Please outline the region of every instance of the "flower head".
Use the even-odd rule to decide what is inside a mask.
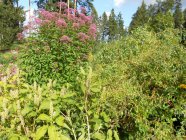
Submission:
[[[17,38],[19,41],[24,39],[24,37],[23,33],[18,33],[17,36]]]
[[[65,43],[70,43],[71,41],[71,39],[67,36],[65,35],[60,38],[60,42]]]
[[[61,27],[66,27],[67,25],[67,24],[64,19],[60,19],[56,21],[56,26]]]
[[[66,9],[68,7],[66,3],[64,2],[58,2],[57,5],[59,8],[61,6],[62,9]]]
[[[78,32],[78,37],[80,41],[84,42],[88,40],[89,38],[89,36],[84,33],[80,32],[79,34]]]
[[[74,29],[78,29],[80,26],[80,24],[78,23],[73,23],[73,27]]]
[[[81,13],[86,14],[87,12],[85,7],[81,7],[81,9],[80,7]]]

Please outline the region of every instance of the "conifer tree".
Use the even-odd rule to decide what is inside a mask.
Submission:
[[[117,17],[117,22],[118,30],[117,28],[118,32],[118,38],[119,38],[123,37],[125,33],[124,24],[124,23],[121,12],[120,12]]]
[[[183,22],[182,9],[181,10],[182,6],[181,0],[176,0],[175,4],[175,8],[174,17],[175,28],[180,28]]]
[[[106,40],[106,38],[108,34],[108,18],[106,13],[104,12],[101,19],[101,40]]]
[[[133,16],[132,20],[129,27],[129,31],[130,31],[140,26],[142,26],[148,22],[148,15],[146,5],[144,1],[143,1],[141,6],[139,7],[138,8],[136,12]]]
[[[112,40],[116,39],[117,29],[117,25],[116,16],[113,8],[111,11],[110,17],[109,15],[108,26],[108,40]]]
[[[22,30],[22,24],[24,20],[24,16],[23,9],[20,7],[14,6],[14,1],[12,0],[4,0],[4,1],[0,3],[0,50],[8,49],[10,48],[12,43],[17,39],[16,37],[17,33],[21,32]]]
[[[184,21],[183,26],[186,30],[186,7],[183,12]]]

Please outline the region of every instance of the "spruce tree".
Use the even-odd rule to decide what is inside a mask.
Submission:
[[[184,20],[183,26],[186,30],[186,7],[183,12],[183,16]]]
[[[105,12],[104,12],[101,19],[101,40],[106,40],[106,38],[108,34],[108,18]]]
[[[146,5],[144,1],[143,1],[141,6],[139,7],[138,8],[135,14],[133,15],[132,20],[129,27],[129,31],[130,31],[140,26],[142,26],[148,22],[148,15]]]
[[[183,22],[182,9],[181,10],[182,6],[181,0],[176,0],[175,4],[175,8],[174,17],[175,28],[180,28]]]
[[[112,40],[116,39],[117,29],[118,28],[117,25],[116,16],[113,8],[111,11],[110,17],[109,15],[108,26],[108,33],[109,37],[108,35],[108,40]]]
[[[125,33],[124,24],[124,23],[121,12],[120,12],[117,17],[117,21],[118,29],[117,28],[118,32],[118,38],[119,38],[123,37]]]

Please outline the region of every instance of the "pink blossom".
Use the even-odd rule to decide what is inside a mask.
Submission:
[[[40,10],[40,14],[44,19],[51,20],[55,20],[56,18],[55,14],[51,12],[44,10]]]
[[[89,36],[84,33],[80,32],[79,34],[78,32],[78,37],[80,40],[80,41],[84,42],[88,40],[89,38]]]
[[[68,36],[64,35],[60,38],[60,42],[65,43],[70,43],[71,41],[71,40]]]
[[[73,23],[73,28],[77,29],[81,26],[80,25],[79,23]]]
[[[81,9],[80,7],[81,13],[86,14],[86,12],[87,12],[85,7],[81,7]]]
[[[35,18],[35,23],[39,25],[43,22],[42,21],[40,18]]]
[[[19,41],[24,39],[24,35],[22,33],[18,33],[17,36],[17,38]]]
[[[67,9],[69,8],[65,9],[65,13],[69,14],[67,13],[72,14],[73,14],[77,11],[75,9],[71,8]]]
[[[88,34],[94,38],[96,37],[96,33],[97,29],[96,31],[96,25],[95,24],[91,24],[89,30],[88,29]]]
[[[45,19],[47,20],[43,20],[42,25],[46,25],[50,23],[52,21]]]
[[[85,25],[85,21],[80,19],[79,18],[79,22],[81,26]]]
[[[57,5],[59,8],[61,6],[62,9],[66,9],[68,7],[66,3],[64,2],[58,2]]]
[[[64,19],[58,19],[56,22],[56,26],[61,27],[66,27],[67,25],[67,24]]]

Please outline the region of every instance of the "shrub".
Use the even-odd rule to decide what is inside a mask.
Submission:
[[[29,28],[32,27],[33,32],[27,40],[27,47],[23,53],[21,65],[22,65],[22,69],[26,72],[25,76],[29,83],[33,83],[35,80],[39,84],[48,82],[48,79],[56,79],[60,83],[66,83],[68,82],[73,83],[77,75],[77,71],[80,66],[85,66],[88,61],[89,54],[90,54],[95,41],[96,33],[96,25],[92,23],[92,16],[87,16],[83,13],[79,13],[73,9],[66,9],[66,4],[62,3],[63,7],[62,8],[62,13],[58,12],[53,12],[42,10],[39,13],[39,17],[35,18],[31,25],[26,26]]]
[[[14,69],[10,68],[7,72],[9,72],[0,80],[0,120],[1,118],[0,127],[0,139],[37,139],[35,140],[43,139],[60,139],[69,140],[73,139],[77,140],[86,139],[110,139],[114,138],[117,140],[119,140],[118,132],[117,131],[115,121],[112,117],[114,117],[114,112],[109,112],[109,108],[112,106],[106,105],[105,101],[101,98],[101,89],[98,83],[92,79],[93,74],[91,68],[85,72],[82,68],[78,81],[80,89],[75,92],[69,89],[68,90],[68,85],[64,85],[60,91],[54,90],[56,82],[50,80],[48,84],[41,86],[35,83],[33,85],[29,85],[21,78],[21,74],[16,68],[16,74]]]
[[[129,36],[121,40],[99,46],[100,50],[95,53],[94,70],[100,76],[96,77],[102,81],[102,85],[106,90],[107,96],[105,100],[110,103],[111,103],[114,109],[109,111],[120,110],[119,125],[119,133],[121,137],[125,137],[131,139],[181,139],[185,134],[186,125],[185,124],[186,119],[184,115],[185,101],[185,89],[181,89],[179,85],[186,83],[185,75],[186,69],[186,65],[185,61],[186,57],[185,49],[179,43],[179,36],[177,36],[177,31],[168,29],[158,34],[151,32],[144,28],[138,28]]]

